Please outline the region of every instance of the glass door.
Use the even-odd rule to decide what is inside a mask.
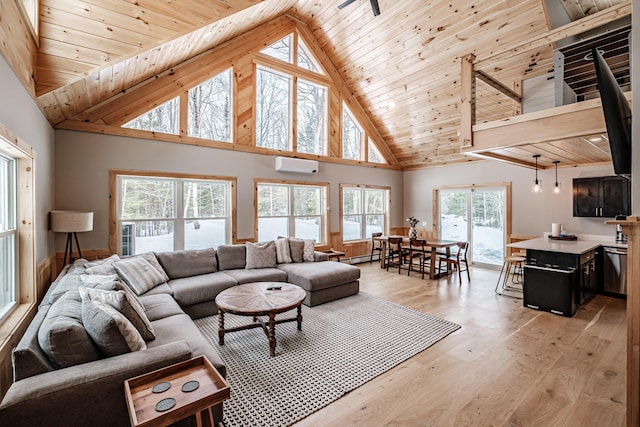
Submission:
[[[443,189],[438,192],[440,231],[440,238],[446,240],[469,241],[468,260],[474,264],[497,265],[502,265],[504,253],[504,243],[506,239],[506,189],[502,187],[472,188]]]
[[[504,245],[506,240],[505,213],[506,215],[505,203],[506,193],[504,188],[480,188],[482,189],[471,189],[471,208],[473,221],[470,245],[473,256],[473,261],[477,264],[502,265],[504,257]]]

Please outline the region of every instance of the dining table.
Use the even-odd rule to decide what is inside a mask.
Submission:
[[[436,268],[435,266],[437,258],[436,258],[438,249],[445,249],[446,257],[450,256],[450,248],[457,245],[457,241],[437,239],[425,239],[429,247],[431,259],[429,269],[429,279],[435,279],[439,277],[444,273],[438,271],[436,274]],[[397,235],[381,235],[383,236],[374,237],[373,239],[382,243],[382,254],[380,258],[380,264],[381,268],[385,268],[385,259],[386,247],[389,238],[402,238],[403,244],[409,245],[410,240],[409,236]]]

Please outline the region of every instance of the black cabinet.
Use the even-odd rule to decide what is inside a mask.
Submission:
[[[599,288],[600,278],[600,248],[580,254],[575,254],[535,250],[527,250],[527,263],[524,269],[523,306],[566,316],[574,316],[576,308],[584,304],[595,295]]]
[[[630,183],[627,179],[616,176],[609,176],[605,177],[581,178],[573,179],[573,217],[614,217],[617,215],[630,215],[630,203],[631,193]]]

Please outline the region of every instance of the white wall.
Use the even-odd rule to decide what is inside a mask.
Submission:
[[[36,184],[35,192],[36,198],[35,212],[36,230],[36,262],[40,262],[53,252],[53,238],[52,233],[48,231],[48,212],[54,208],[54,131],[42,113],[29,93],[14,74],[11,68],[2,56],[0,56],[0,92],[2,96],[2,102],[0,102],[0,122],[29,145],[34,148],[37,154],[35,162]]]
[[[56,208],[94,211],[94,232],[79,234],[80,246],[87,249],[107,249],[108,243],[109,169],[120,169],[216,175],[237,177],[237,238],[253,238],[254,215],[253,198],[254,178],[277,179],[330,183],[330,231],[335,232],[340,230],[339,215],[339,184],[361,184],[391,186],[392,199],[391,226],[403,226],[403,174],[399,171],[326,163],[321,163],[317,175],[309,175],[274,172],[274,156],[270,156],[147,140],[62,130],[56,130]],[[59,251],[64,249],[63,236],[59,236],[56,245]]]
[[[552,221],[564,224],[566,233],[583,234],[615,235],[614,226],[604,224],[604,218],[574,218],[572,207],[572,178],[613,175],[613,166],[601,167],[574,167],[558,169],[558,180],[561,184],[561,194],[555,195],[552,190],[555,179],[555,171],[551,169],[537,172],[543,183],[543,193],[532,193],[531,188],[535,175],[535,170],[494,161],[482,161],[467,164],[405,172],[404,183],[404,208],[406,216],[415,216],[421,221],[427,221],[427,228],[431,228],[433,223],[432,212],[432,188],[452,185],[464,185],[511,182],[512,188],[512,234],[542,235],[544,231],[550,231]]]

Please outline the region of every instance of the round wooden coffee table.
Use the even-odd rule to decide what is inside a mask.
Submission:
[[[299,331],[302,326],[301,304],[306,295],[304,290],[298,286],[289,283],[275,282],[253,282],[232,287],[220,292],[215,299],[218,308],[219,326],[219,344],[224,346],[224,337],[225,333],[261,327],[267,336],[270,350],[270,355],[275,356],[276,339],[275,334],[275,325],[286,322],[297,321]],[[225,329],[224,324],[224,313],[229,313],[244,316],[253,316],[254,323],[237,327]],[[276,314],[288,311],[297,308],[297,317],[275,320]],[[261,320],[257,316],[268,316],[267,322]]]

